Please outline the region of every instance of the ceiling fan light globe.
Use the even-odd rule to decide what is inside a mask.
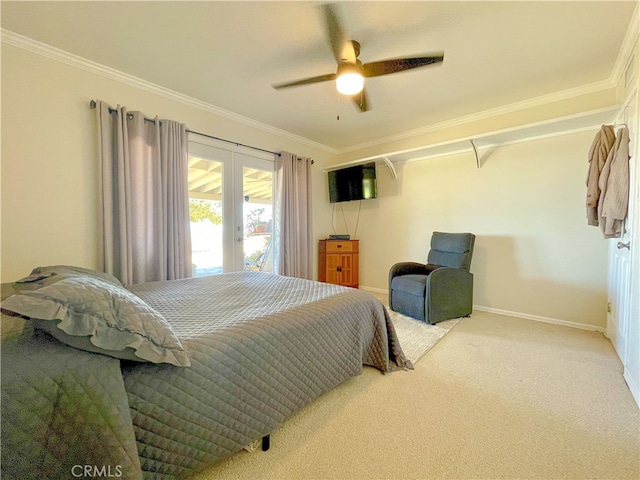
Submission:
[[[344,73],[336,78],[336,87],[339,93],[346,95],[353,95],[359,93],[363,90],[364,84],[364,77],[359,73]]]

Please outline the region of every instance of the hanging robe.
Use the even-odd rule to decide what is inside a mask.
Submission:
[[[599,223],[605,238],[618,238],[622,236],[623,224],[628,212],[629,190],[629,129],[625,127],[619,130],[614,144],[608,155],[599,179],[599,187],[601,192],[598,204],[598,211]]]
[[[615,135],[613,127],[609,125],[602,125],[600,130],[596,135],[592,143],[589,153],[589,165],[586,183],[587,188],[586,203],[586,208],[588,225],[599,226],[598,205],[601,195],[599,180],[608,155],[615,141]]]

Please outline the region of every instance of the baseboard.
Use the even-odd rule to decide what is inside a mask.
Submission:
[[[474,305],[472,309],[476,310],[503,315],[516,317],[547,323],[555,324],[575,328],[603,333],[605,332],[605,328],[587,324],[585,324],[547,317],[536,315],[493,308],[478,305]]]
[[[585,330],[594,331],[606,334],[606,330],[605,327],[601,327],[558,319],[536,315],[481,306],[482,305],[473,305],[473,310],[482,311],[490,313],[521,318],[547,323],[555,324]],[[388,290],[360,285],[359,288],[366,291],[388,295]]]
[[[384,289],[377,288],[364,286],[360,285],[359,288],[360,289],[366,291],[388,295],[388,290]]]
[[[635,401],[640,409],[640,388],[631,377],[628,373],[628,370],[625,368],[623,376],[630,390]]]

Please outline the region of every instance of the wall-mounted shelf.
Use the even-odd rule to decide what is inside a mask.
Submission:
[[[393,164],[425,160],[431,158],[468,152],[475,156],[477,169],[482,166],[482,159],[481,150],[510,144],[591,130],[598,128],[601,124],[612,124],[621,106],[617,105],[605,108],[509,128],[460,138],[453,140],[400,151],[381,153],[377,155],[329,166],[326,171],[372,161],[376,161],[389,167],[392,173],[393,179],[398,178]]]

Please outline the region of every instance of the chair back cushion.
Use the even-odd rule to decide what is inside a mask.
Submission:
[[[428,255],[427,263],[448,267],[457,268],[469,271],[474,247],[475,235],[470,233],[452,233],[434,232],[431,239],[431,249]]]

